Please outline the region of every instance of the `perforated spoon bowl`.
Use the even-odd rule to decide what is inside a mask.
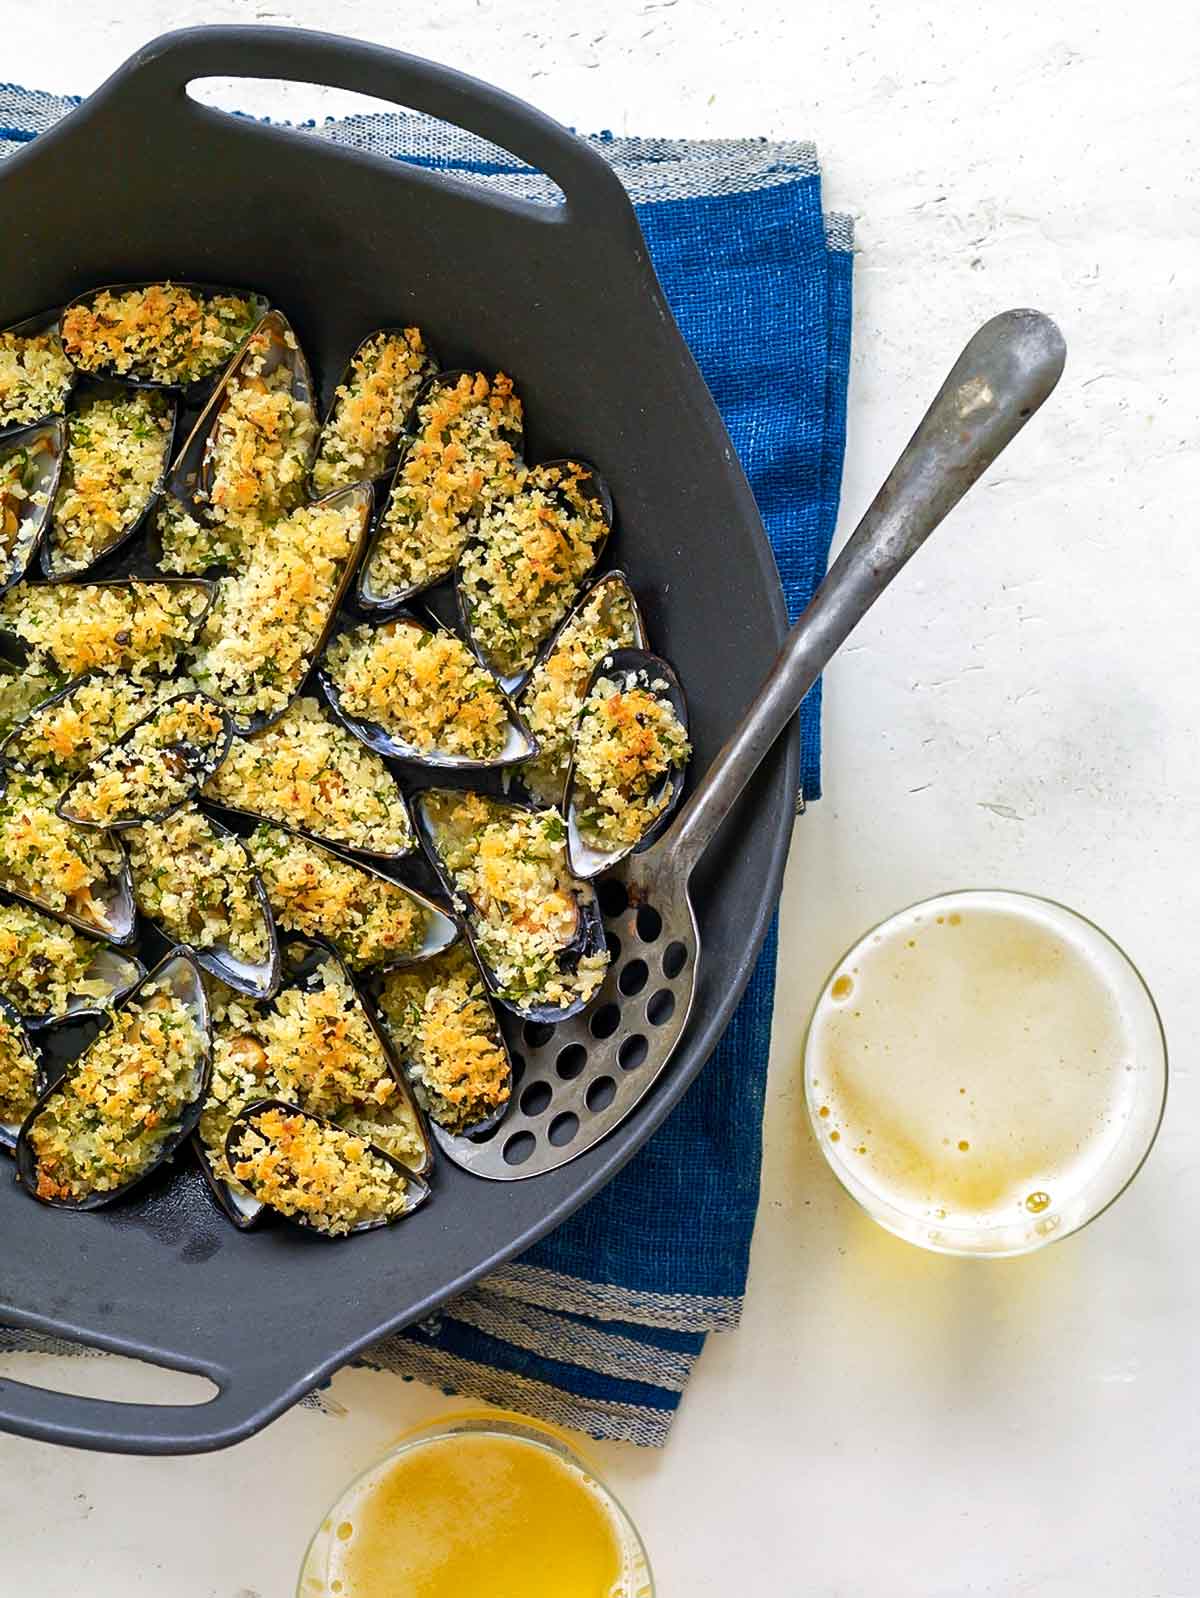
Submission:
[[[989,320],[969,341],[882,488],[788,637],[759,694],[664,836],[646,852],[628,857],[598,887],[613,959],[600,995],[586,1012],[553,1026],[525,1030],[524,1075],[507,1117],[484,1139],[435,1133],[443,1150],[455,1163],[488,1180],[520,1180],[557,1168],[584,1153],[628,1116],[665,1069],[688,1023],[702,945],[689,893],[691,874],[747,783],[835,652],[907,561],[1052,392],[1064,367],[1065,343],[1055,323],[1034,310],[1012,310]]]

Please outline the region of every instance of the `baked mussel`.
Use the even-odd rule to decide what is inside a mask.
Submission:
[[[125,673],[139,681],[162,678],[174,672],[183,651],[190,647],[214,599],[215,584],[195,578],[155,577],[58,584],[21,583],[0,598],[0,653],[18,665],[58,677],[51,691],[88,672]]]
[[[0,594],[5,593],[23,578],[43,540],[62,472],[66,430],[63,421],[53,421],[0,437]]]
[[[603,552],[614,519],[611,495],[594,468],[575,460],[557,460],[533,466],[519,474],[511,492],[497,496],[485,507],[461,552],[456,573],[455,592],[464,631],[482,662],[493,672],[507,691],[517,691],[532,669],[542,647],[572,609]]]
[[[28,427],[64,415],[76,379],[76,371],[64,352],[60,335],[60,311],[57,307],[25,318],[0,331],[0,438],[13,429]]]
[[[295,700],[277,721],[247,738],[235,740],[225,761],[207,782],[202,795],[205,802],[231,814],[259,821],[273,821],[314,840],[386,860],[399,860],[416,849],[415,833],[405,797],[382,759],[337,720],[316,698],[302,697]]]
[[[9,767],[0,771],[0,890],[110,942],[124,945],[132,940],[137,929],[128,866],[118,841],[107,832],[77,827],[56,813],[62,789],[44,773]]]
[[[339,957],[329,946],[301,938],[288,938],[283,945],[283,985],[271,1003],[252,1003],[215,985],[210,993],[213,1027],[213,1071],[195,1141],[203,1169],[223,1210],[240,1227],[251,1225],[262,1208],[236,1181],[225,1160],[225,1143],[232,1121],[251,1103],[269,1096],[324,1117],[371,1141],[420,1177],[428,1172],[433,1154],[420,1114],[379,1029]]]
[[[379,970],[429,959],[454,942],[460,929],[450,914],[422,893],[364,862],[271,823],[262,823],[246,841],[264,886],[279,929],[329,943],[353,972]]]
[[[12,727],[0,744],[0,761],[24,769],[43,772],[64,787],[152,711],[158,704],[180,692],[180,684],[169,680],[142,683],[124,674],[93,672],[74,679],[26,712]]]
[[[377,1229],[405,1218],[430,1197],[429,1184],[376,1145],[326,1119],[279,1100],[266,1099],[250,1104],[233,1122],[226,1141],[226,1161],[234,1177],[251,1195],[285,1220],[330,1238]]]
[[[172,280],[106,285],[77,296],[62,310],[61,339],[65,354],[76,369],[93,377],[117,379],[132,386],[154,389],[173,388],[196,394],[212,381],[233,359],[269,308],[265,295],[219,286]]]
[[[388,972],[373,982],[371,992],[382,1024],[415,1097],[434,1127],[453,1135],[481,1135],[495,1126],[506,1112],[513,1088],[513,1069],[507,1043],[475,957],[465,938],[432,960],[417,966]]]
[[[259,533],[241,569],[217,580],[215,601],[203,624],[189,670],[198,685],[229,710],[239,737],[255,733],[280,717],[300,692],[306,676],[325,645],[354,572],[370,523],[373,489],[363,483],[294,510]]]
[[[582,1011],[598,991],[610,960],[595,887],[571,875],[565,851],[566,825],[560,814],[469,790],[429,789],[416,796],[415,811],[419,832],[432,864],[456,907],[463,913],[467,934],[491,994],[524,1020],[553,1023]]]
[[[322,426],[309,480],[313,498],[358,483],[389,476],[394,472],[406,423],[421,387],[437,369],[437,362],[417,327],[378,329],[358,344],[334,392],[329,412]]]
[[[149,826],[132,827],[122,834],[131,869],[134,900],[139,911],[158,928],[169,942],[188,948],[201,968],[237,992],[259,999],[268,998],[279,988],[280,960],[275,926],[263,885],[242,839],[195,806],[189,804]]]
[[[234,533],[243,524],[252,530],[303,503],[317,432],[312,376],[304,354],[287,319],[275,309],[262,316],[221,379],[171,466],[166,490],[179,503],[211,522],[227,524]]]
[[[579,713],[565,792],[568,861],[575,876],[590,879],[615,866],[625,855],[648,846],[662,832],[682,794],[690,752],[686,699],[676,673],[665,660],[641,650],[624,649],[611,652],[596,666]]]
[[[57,806],[58,815],[77,826],[113,830],[163,822],[195,797],[227,754],[232,737],[232,719],[224,709],[206,694],[188,690],[165,699],[106,749],[68,784]]]
[[[318,668],[317,679],[333,713],[348,730],[379,755],[432,769],[479,770],[509,768],[536,755],[536,747],[509,697],[456,633],[404,614],[381,622],[347,624],[334,634]]]
[[[417,593],[450,576],[483,511],[497,498],[510,494],[522,471],[523,419],[522,405],[508,376],[454,370],[437,374],[426,383],[415,403],[386,500],[359,575],[356,598],[363,610],[393,610]]]
[[[42,1094],[21,1128],[16,1147],[18,1179],[31,1195],[52,1206],[76,1210],[92,1210],[122,1197],[168,1161],[198,1123],[210,1068],[209,1012],[199,969],[189,955],[175,949],[114,1009],[101,1016],[98,1036]]]
[[[596,578],[545,645],[521,691],[517,706],[539,747],[537,756],[520,769],[519,780],[531,799],[541,805],[562,806],[575,729],[588,685],[599,660],[616,648],[647,648],[646,626],[625,573],[615,569]]]
[[[0,1148],[9,1154],[14,1152],[22,1125],[34,1107],[45,1086],[44,1074],[38,1055],[16,1010],[6,999],[0,998]]]
[[[32,1030],[98,1013],[130,992],[146,973],[138,959],[16,899],[0,899],[0,995],[20,1016],[24,1025]]]

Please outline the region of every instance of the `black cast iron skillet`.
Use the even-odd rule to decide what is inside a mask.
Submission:
[[[526,403],[530,460],[582,454],[609,482],[619,517],[610,557],[629,571],[655,646],[678,666],[692,704],[693,770],[703,772],[764,679],[785,630],[785,609],[770,547],[719,416],[666,306],[628,198],[597,152],[525,104],[445,68],[363,43],[289,30],[214,27],[171,34],[143,48],[80,109],[0,167],[0,325],[101,283],[173,276],[263,289],[287,314],[330,391],[349,353],[371,328],[417,322],[447,365],[510,371]],[[198,1407],[111,1403],[0,1380],[0,1429],[95,1449],[158,1454],[216,1449],[250,1435],[383,1333],[420,1317],[541,1236],[606,1183],[664,1119],[710,1054],[747,982],[777,898],[792,822],[800,743],[795,725],[759,770],[692,886],[705,949],[692,1018],[667,1074],[628,1122],[569,1166],[526,1182],[489,1185],[440,1162],[432,1202],[404,1224],[328,1248],[288,1227],[242,1235],[215,1210],[196,1170],[163,1177],[108,1212],[81,1218],[35,1204],[6,1179],[0,1180],[0,1319],[210,1377],[220,1393]],[[564,195],[557,206],[498,196],[474,184],[201,107],[184,92],[193,78],[238,75],[318,82],[387,99],[471,129],[552,178]]]

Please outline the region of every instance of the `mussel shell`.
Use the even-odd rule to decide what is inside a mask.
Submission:
[[[159,471],[137,516],[119,536],[84,565],[61,570],[55,568],[56,541],[55,536],[58,491],[61,487],[61,466],[56,478],[55,501],[51,504],[46,533],[39,546],[39,564],[43,578],[50,583],[85,580],[88,573],[111,559],[130,544],[142,531],[159,502],[173,453],[179,413],[178,403],[173,395],[165,394],[164,401],[168,408],[169,425],[164,431]],[[107,382],[89,384],[77,389],[64,426],[63,463],[66,458],[66,444],[69,440],[69,421],[75,405],[81,397],[117,398],[122,390],[129,392],[136,391],[136,384]]]
[[[371,1153],[391,1166],[405,1181],[408,1202],[402,1215],[363,1222],[345,1234],[351,1236],[378,1229],[406,1218],[430,1197],[431,1190],[425,1181],[375,1144],[366,1143]],[[290,1115],[299,1115],[324,1127],[339,1130],[336,1124],[279,1099],[264,1098],[247,1105],[231,1125],[226,1142],[226,1153],[232,1164],[232,1147],[242,1128],[251,1124],[260,1115],[269,1110],[280,1110]],[[288,1216],[272,1209],[271,1212],[287,1223],[317,1236],[328,1236],[299,1216]]]
[[[199,297],[236,296],[250,301],[257,309],[257,324],[270,308],[269,298],[259,292],[222,285],[199,283],[177,278],[149,280],[101,285],[76,296],[54,315],[60,320],[71,310],[79,306],[89,306],[103,293],[117,294],[168,285],[192,291]],[[186,384],[163,382],[134,376],[128,373],[105,372],[92,368],[75,368],[84,376],[110,376],[128,387],[179,393],[189,399],[197,399],[206,392],[242,350],[240,344],[233,356],[207,376]],[[74,367],[75,362],[64,344],[64,351]]]
[[[245,1193],[237,1192],[213,1172],[205,1144],[198,1130],[192,1134],[192,1147],[207,1185],[212,1196],[226,1218],[239,1230],[249,1230],[258,1224],[268,1212],[266,1205]]]
[[[352,973],[335,949],[325,941],[287,933],[282,941],[283,989],[311,987],[322,965],[332,961],[353,992],[383,1053],[389,1072],[413,1114],[424,1144],[424,1158],[414,1173],[419,1177],[427,1176],[432,1167],[434,1157],[426,1116],[417,1102],[397,1058],[388,1035]]]
[[[202,809],[202,816],[220,837],[234,839],[240,847],[253,876],[254,892],[267,928],[269,956],[265,962],[255,965],[238,960],[225,944],[201,947],[189,942],[178,945],[190,953],[201,968],[240,994],[259,1001],[270,999],[278,990],[281,978],[279,939],[266,892],[241,837]],[[154,918],[147,916],[149,923],[159,927],[165,937],[169,936]]]
[[[18,527],[10,553],[0,578],[0,595],[5,593],[24,577],[47,529],[60,479],[65,451],[66,424],[61,419],[18,430],[0,433],[0,466],[15,452],[47,439],[50,449],[39,452],[37,484],[31,493],[45,496],[45,502],[37,505],[32,497],[24,502],[18,516]]]
[[[357,502],[361,517],[359,535],[346,560],[345,567],[329,603],[328,616],[309,653],[305,670],[296,683],[293,691],[284,704],[270,711],[257,711],[243,716],[235,708],[227,706],[236,736],[247,737],[266,728],[278,720],[301,693],[315,662],[319,660],[337,622],[339,610],[353,579],[370,525],[373,502],[373,489],[371,483],[361,483],[334,492],[322,500],[311,502],[310,508],[317,506],[330,506],[341,500]]]
[[[47,1074],[28,1034],[27,1026],[15,1008],[7,999],[0,997],[0,1010],[18,1036],[21,1048],[34,1068],[36,1100],[40,1100],[47,1087]],[[10,1154],[15,1153],[22,1122],[7,1122],[0,1120],[0,1150]]]
[[[367,861],[352,854],[340,845],[336,847],[268,818],[267,824],[285,833],[304,838],[310,846],[341,864],[349,866],[391,888],[400,887],[406,895],[420,904],[426,915],[425,942],[416,954],[405,955],[367,968],[371,973],[417,964],[436,955],[451,946],[460,934],[460,924],[449,911],[412,885],[384,872]],[[302,935],[281,927],[280,933],[282,941]],[[309,940],[323,945],[330,940],[318,938]]]
[[[503,1121],[510,1107],[514,1081],[512,1054],[489,990],[485,996],[492,1017],[491,1035],[503,1053],[508,1066],[507,1083],[502,1102],[489,1114],[452,1132],[443,1126],[432,1109],[425,1111],[418,1100],[415,1086],[411,1087],[414,1104],[427,1121],[437,1142],[443,1146],[460,1138],[480,1138],[486,1136]],[[382,1016],[379,994],[383,978],[373,978],[367,997],[377,1031],[390,1043],[390,1030]],[[405,1059],[397,1044],[390,1044],[392,1054],[398,1062],[401,1074],[407,1079],[408,1073]],[[469,936],[465,939],[470,958],[484,978],[486,988],[486,977]]]
[[[437,575],[404,589],[380,593],[371,584],[369,570],[387,512],[405,465],[409,451],[419,436],[419,411],[429,396],[437,387],[455,387],[463,375],[475,375],[462,368],[436,373],[424,384],[415,399],[406,424],[407,438],[401,441],[395,468],[359,573],[355,594],[356,604],[365,612],[391,612],[425,590],[450,577],[454,569],[453,562]],[[524,452],[524,430],[502,429],[499,436],[511,444],[518,457]]]
[[[667,805],[635,843],[607,853],[590,846],[579,832],[575,802],[575,762],[574,751],[568,767],[564,798],[567,832],[567,856],[572,873],[586,881],[614,867],[628,855],[646,849],[663,833],[683,793],[687,771],[686,763],[666,774],[655,795],[669,789]],[[640,687],[669,702],[686,733],[688,729],[688,715],[685,695],[677,674],[667,661],[643,650],[621,649],[610,652],[595,668],[584,696],[585,705],[596,682],[602,677],[635,674]],[[656,691],[655,683],[666,683],[665,691]]]
[[[104,997],[74,995],[68,999],[66,1006],[60,1013],[21,1011],[13,1003],[0,997],[0,1002],[16,1013],[27,1030],[33,1032],[68,1021],[78,1022],[101,1015],[107,1007],[122,1000],[146,976],[146,968],[138,958],[101,940],[89,929],[89,934],[94,944],[94,954],[87,973],[90,980],[103,979],[108,986]],[[0,917],[3,913],[3,904],[11,899],[23,904],[30,903],[7,891],[0,896]],[[51,920],[66,921],[65,917],[39,906],[37,911]]]
[[[101,1015],[99,1037],[114,1024],[114,1018],[135,1004],[146,984],[168,982],[174,995],[189,1007],[206,1039],[193,1090],[176,1131],[171,1134],[154,1160],[127,1183],[111,1190],[96,1192],[80,1200],[41,1197],[37,1192],[37,1159],[27,1136],[40,1113],[71,1078],[73,1065],[49,1084],[21,1128],[16,1147],[17,1176],[31,1196],[52,1207],[85,1212],[112,1204],[148,1179],[157,1169],[170,1160],[198,1125],[211,1068],[211,1036],[207,1000],[198,968],[188,952],[174,947],[116,1008]],[[86,1058],[87,1049],[78,1059]]]
[[[475,908],[470,896],[457,886],[438,850],[425,802],[428,794],[446,791],[429,789],[418,794],[413,803],[419,835],[433,869],[453,905],[465,907],[463,915],[464,933],[491,995],[508,1010],[523,1020],[552,1024],[568,1019],[586,1008],[592,999],[581,997],[562,1007],[547,1005],[521,1005],[505,997],[496,974],[480,948],[474,926]],[[600,953],[607,948],[602,911],[592,882],[580,880],[575,895],[577,911],[576,930],[571,940],[558,954],[559,969],[572,970],[583,958]],[[484,796],[491,802],[516,810],[535,812],[540,808],[535,805],[489,794]]]
[[[343,708],[338,684],[325,664],[318,664],[317,682],[332,713],[343,726],[378,755],[424,769],[470,771],[500,770],[519,765],[537,754],[537,745],[525,725],[508,693],[497,684],[509,721],[508,739],[500,755],[492,759],[479,759],[443,753],[422,751],[376,723],[353,716]],[[370,625],[380,628],[406,624],[429,634],[443,629],[429,626],[414,615],[402,614]],[[346,619],[339,623],[327,643],[362,624]]]
[[[292,373],[291,391],[296,399],[307,401],[316,410],[313,380],[307,360],[297,340],[294,347],[287,344],[286,335],[294,332],[283,313],[273,309],[267,311],[252,330],[237,354],[225,369],[211,395],[171,465],[166,479],[165,490],[187,505],[198,504],[203,507],[210,487],[211,459],[218,421],[231,389],[236,385],[252,345],[262,332],[271,340],[275,362],[271,370],[286,362]]]
[[[58,331],[64,307],[54,307],[31,315],[0,329],[0,334],[10,334],[20,338],[33,337],[49,331]],[[70,390],[67,391],[61,408],[31,422],[0,424],[0,439],[5,439],[14,433],[53,420],[62,416],[70,399]],[[77,378],[72,381],[72,389]]]
[[[278,817],[202,796],[205,808],[225,816],[236,817],[252,823],[266,823],[280,827],[306,840],[349,855],[357,863],[362,856],[366,862],[378,862],[382,864],[395,864],[407,859],[420,849],[408,799],[397,786],[397,796],[409,819],[412,842],[403,849],[392,853],[366,849],[312,830],[281,821]]]
[[[206,603],[193,623],[193,638],[198,634],[215,598],[216,588],[214,581],[192,576],[169,576],[156,574],[146,576],[114,578],[100,580],[86,579],[79,586],[128,589],[136,583],[142,586],[188,587],[202,590],[206,597]],[[34,656],[35,650],[16,633],[8,629],[0,621],[0,658],[20,667],[26,666]],[[70,591],[71,583],[43,583],[30,583],[28,588],[61,593]],[[185,646],[180,645],[179,655],[185,653]],[[51,668],[57,672],[57,667],[50,661]],[[61,680],[66,681],[62,673],[58,673]]]
[[[355,362],[365,347],[379,338],[404,337],[407,331],[405,327],[386,327],[373,330],[359,341],[337,380],[329,406],[322,420],[315,448],[313,465],[308,478],[310,498],[319,498],[320,494],[313,480],[316,461],[320,458],[322,441],[335,416],[338,404],[337,389],[350,383]],[[397,437],[388,452],[387,461],[380,471],[358,480],[385,485],[394,475],[413,410],[410,406]],[[430,378],[437,375],[438,362],[436,354],[426,342],[425,353],[430,375],[422,381],[416,397],[419,398]]]
[[[9,895],[107,942],[122,946],[132,942],[136,934],[136,916],[128,863],[125,859],[118,875],[106,883],[107,892],[103,901],[107,914],[105,922],[93,922],[53,906],[8,882],[0,883],[0,888]],[[7,784],[7,774],[0,767],[0,796]]]
[[[95,763],[78,774],[65,789],[56,808],[56,814],[74,825],[94,830],[113,832],[164,821],[195,799],[200,789],[218,768],[228,753],[233,737],[233,720],[228,711],[208,695],[191,690],[182,692],[162,702],[105,750]],[[91,777],[95,765],[107,759],[117,750],[124,748],[144,726],[181,701],[205,699],[221,717],[223,733],[208,753],[202,753],[193,766],[194,781],[184,795],[160,810],[103,823],[92,822],[72,812],[70,801],[77,788]],[[170,749],[195,749],[192,744],[174,744]]]
[[[587,485],[584,494],[600,505],[606,530],[596,545],[592,565],[581,579],[567,609],[567,616],[573,613],[591,577],[604,553],[612,527],[614,513],[612,497],[606,483],[594,467],[576,458],[563,458],[539,463],[532,471],[573,466],[580,467]],[[455,571],[454,587],[455,601],[463,634],[476,657],[494,674],[506,693],[517,694],[527,681],[547,642],[542,640],[529,666],[519,672],[503,675],[481,646],[472,627],[472,605],[462,581],[462,560]],[[474,546],[480,545],[482,541],[476,533],[467,543],[463,556]],[[546,637],[553,637],[561,626],[561,621]],[[518,498],[524,490],[519,488],[515,493]]]

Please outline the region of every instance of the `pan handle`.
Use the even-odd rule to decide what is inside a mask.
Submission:
[[[968,341],[889,476],[788,637],[758,695],[657,848],[660,860],[670,854],[686,874],[695,865],[745,786],[841,644],[917,550],[1054,390],[1064,366],[1066,346],[1055,322],[1034,310],[1011,310],[989,320]]]
[[[187,99],[187,83],[200,77],[271,78],[324,85],[379,98],[450,122],[508,151],[552,179],[562,191],[571,217],[599,226],[637,228],[632,205],[609,163],[593,148],[557,122],[522,101],[486,83],[439,64],[367,42],[307,30],[262,26],[207,26],[163,34],[136,52],[91,99],[149,98],[159,110],[183,103],[200,115],[222,116]],[[555,208],[538,205],[538,214],[555,216]]]
[[[220,1389],[211,1400],[195,1404],[142,1404],[68,1394],[14,1379],[0,1378],[0,1432],[10,1432],[44,1442],[105,1452],[153,1455],[187,1454],[219,1450],[251,1435],[317,1385],[317,1375],[301,1373],[289,1380],[280,1372],[281,1361],[264,1348],[252,1369],[235,1373],[197,1365],[171,1365],[211,1379]],[[154,1351],[115,1346],[111,1351],[148,1359],[161,1366],[168,1362]],[[80,1335],[79,1341],[92,1346],[97,1339]]]

